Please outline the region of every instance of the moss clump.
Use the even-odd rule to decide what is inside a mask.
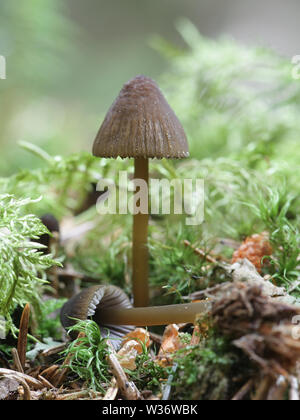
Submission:
[[[80,334],[76,340],[70,343],[64,354],[68,361],[68,367],[74,374],[84,381],[87,387],[93,390],[105,393],[112,376],[110,372],[107,357],[110,353],[110,349],[106,338],[101,338],[99,327],[94,321],[88,320],[84,321],[80,321],[68,330]]]
[[[241,384],[241,377],[245,378],[248,374],[246,366],[243,362],[243,355],[233,347],[228,340],[220,336],[216,330],[213,330],[207,338],[202,339],[199,345],[195,346],[189,346],[177,352],[174,362],[178,365],[174,378],[172,399],[187,400],[228,400],[238,389]],[[244,368],[243,375],[240,374]]]

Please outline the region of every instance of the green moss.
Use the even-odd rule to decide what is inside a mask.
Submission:
[[[173,361],[177,366],[174,376],[171,398],[182,400],[226,400],[233,396],[238,387],[243,385],[241,378],[245,380],[249,374],[247,366],[243,361],[243,356],[223,337],[218,333],[210,331],[210,337],[201,340],[200,344],[196,346],[189,346],[177,352]]]
[[[129,376],[134,382],[137,386],[139,390],[150,390],[156,395],[162,392],[163,386],[166,382],[169,373],[169,369],[162,366],[152,359],[146,346],[141,342],[143,352],[137,356],[136,361],[136,368],[134,371],[126,369],[125,370]]]
[[[54,265],[60,265],[51,256],[43,254],[42,249],[45,247],[36,242],[42,234],[49,233],[47,229],[37,217],[31,214],[26,214],[24,208],[28,205],[34,202],[29,199],[19,200],[11,195],[0,195],[0,315],[6,319],[6,328],[15,334],[17,329],[12,320],[12,312],[17,306],[24,307],[26,303],[31,303],[37,312],[40,313],[41,302],[40,298],[43,285],[47,282],[46,274],[46,270]]]
[[[71,326],[70,331],[74,331],[78,333],[83,332],[84,336],[76,339],[76,340],[70,343],[63,355],[68,358],[68,365],[71,371],[74,373],[85,382],[87,387],[97,391],[104,392],[111,379],[107,357],[110,353],[110,349],[107,343],[107,339],[101,338],[99,327],[94,321],[88,320],[84,321],[80,321],[72,327]]]

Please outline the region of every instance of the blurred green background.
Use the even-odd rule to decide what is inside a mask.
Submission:
[[[180,18],[189,18],[203,35],[214,38],[226,34],[246,44],[268,46],[289,58],[300,53],[298,30],[299,0],[288,0],[284,2],[277,0],[254,1],[238,0],[86,0],[0,0],[0,54],[7,58],[7,80],[0,80],[0,176],[10,174],[20,168],[30,168],[42,163],[17,146],[18,141],[23,140],[39,145],[51,154],[67,154],[83,150],[90,151],[94,137],[105,113],[124,82],[138,74],[145,74],[160,81],[162,76],[169,68],[169,62],[153,48],[159,36],[181,49],[186,48],[186,43],[177,30],[176,26]],[[170,101],[181,119],[184,113],[176,101]]]

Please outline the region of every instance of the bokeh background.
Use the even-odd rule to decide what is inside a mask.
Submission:
[[[300,0],[186,0],[37,0],[0,0],[0,54],[7,58],[7,81],[0,80],[0,176],[12,173],[18,169],[40,165],[40,161],[22,150],[17,144],[21,140],[37,144],[51,154],[67,154],[83,150],[89,151],[97,130],[107,109],[119,91],[124,82],[138,74],[145,74],[160,81],[161,76],[168,71],[169,62],[155,48],[158,36],[182,49],[187,46],[177,30],[179,19],[188,18],[198,29],[202,35],[216,39],[225,35],[233,38],[247,45],[263,45],[271,48],[289,59],[296,54],[300,54],[299,31]]]

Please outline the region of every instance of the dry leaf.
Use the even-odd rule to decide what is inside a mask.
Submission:
[[[117,357],[122,368],[125,368],[131,370],[135,370],[136,366],[135,361],[138,354],[138,350],[136,349],[137,343],[135,340],[130,340],[132,341],[127,341],[119,351],[117,354]]]
[[[145,344],[147,348],[149,347],[151,343],[150,339],[150,335],[148,331],[142,328],[136,328],[134,331],[130,332],[126,335],[125,336],[123,340],[123,346],[129,341],[135,340],[135,348],[140,355],[143,351],[141,343]]]
[[[158,355],[162,355],[176,352],[176,351],[182,347],[182,344],[179,335],[179,327],[175,324],[170,324],[172,325],[167,326],[164,333],[163,338],[162,344]]]

